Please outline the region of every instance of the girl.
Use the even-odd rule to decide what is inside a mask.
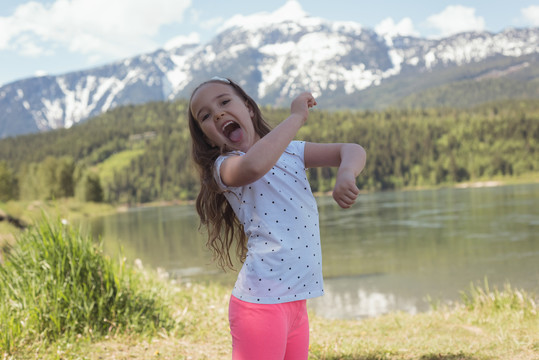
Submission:
[[[231,248],[235,247],[236,254],[243,263],[231,296],[229,307],[229,317],[233,349],[232,356],[234,360],[243,359],[255,360],[308,359],[309,329],[306,304],[306,299],[324,295],[317,205],[307,179],[305,169],[310,167],[339,166],[333,194],[335,201],[343,208],[348,208],[354,203],[359,193],[355,180],[365,165],[365,151],[358,144],[321,144],[293,141],[297,132],[307,119],[310,108],[317,104],[313,96],[307,92],[301,94],[291,103],[291,115],[272,130],[264,120],[256,103],[241,87],[229,79],[214,78],[197,86],[192,94],[189,105],[189,123],[192,139],[192,154],[201,176],[201,189],[195,204],[202,223],[208,230],[208,245],[221,267],[232,267]]]

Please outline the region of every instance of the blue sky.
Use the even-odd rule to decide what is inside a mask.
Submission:
[[[382,32],[398,33],[427,37],[438,37],[466,30],[483,30],[498,32],[509,27],[539,27],[539,5],[537,1],[517,0],[471,0],[467,1],[425,0],[356,0],[285,0],[273,1],[233,0],[221,1],[197,0],[3,0],[0,9],[0,85],[24,78],[47,74],[54,75],[93,67],[176,44],[196,41],[205,42],[232,22],[237,24],[250,15],[275,12],[290,1],[295,1],[308,15],[334,21],[352,21]]]

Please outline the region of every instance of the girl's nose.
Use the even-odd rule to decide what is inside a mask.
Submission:
[[[224,116],[224,112],[218,112],[215,117],[215,120],[219,120],[220,118]]]

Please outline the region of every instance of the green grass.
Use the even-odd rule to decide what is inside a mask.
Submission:
[[[30,225],[41,219],[43,212],[53,217],[59,217],[70,222],[83,218],[87,218],[112,214],[117,212],[117,208],[111,204],[103,203],[86,202],[80,201],[74,198],[63,198],[54,200],[36,200],[28,201],[24,200],[10,201],[4,203],[0,202],[0,211],[19,219]]]
[[[536,360],[539,354],[539,320],[532,295],[508,288],[493,294],[474,286],[472,291],[466,295],[466,304],[415,315],[399,312],[360,321],[342,320],[330,320],[310,314],[310,360],[383,360],[387,359],[412,360],[485,360],[489,359]],[[170,293],[176,300],[175,319],[183,325],[183,333],[163,331],[152,337],[130,333],[96,339],[82,338],[72,342],[59,341],[43,349],[29,348],[17,355],[37,354],[44,359],[189,359],[230,359],[231,347],[227,316],[229,290],[217,284],[170,284]],[[490,301],[486,301],[485,297],[504,303],[506,298],[522,297],[523,301],[517,302],[512,306],[496,306]]]
[[[44,219],[23,234],[16,240],[0,272],[0,359],[230,359],[231,344],[227,318],[230,289],[214,283],[178,283],[155,271],[128,265],[124,259],[113,260],[104,255],[99,244],[89,237],[59,222]],[[330,320],[314,314],[310,315],[310,360],[416,359],[421,360],[476,360],[497,359],[530,360],[539,358],[539,319],[536,295],[506,285],[503,290],[493,289],[486,282],[480,286],[472,286],[461,294],[462,302],[450,307],[439,306],[431,311],[414,315],[398,312],[363,320]]]
[[[69,223],[74,223],[82,219],[116,213],[118,209],[112,205],[103,203],[84,202],[71,198],[61,198],[63,199],[51,200],[17,201],[0,202],[0,212],[7,214],[24,222],[25,224],[30,225],[40,220],[44,212],[52,217],[63,219]],[[7,243],[13,243],[14,237],[20,236],[21,231],[13,225],[4,221],[0,223],[0,253]]]
[[[102,183],[106,183],[112,181],[113,177],[114,171],[119,171],[129,166],[132,160],[144,154],[145,150],[142,148],[136,148],[119,152],[109,157],[103,162],[98,165],[98,170]]]
[[[45,218],[20,236],[7,254],[4,264],[0,268],[0,352],[13,353],[30,342],[46,343],[79,337],[98,338],[107,335],[131,332],[151,335],[161,329],[172,330],[175,325],[167,305],[160,295],[154,281],[126,265],[124,260],[113,261],[104,255],[100,246],[89,237],[68,226],[63,225],[61,221],[49,221]]]
[[[505,290],[492,292],[472,285],[470,292],[463,293],[464,304],[458,304],[451,308],[444,308],[414,315],[403,313],[394,313],[377,318],[354,322],[338,320],[330,321],[317,318],[310,323],[315,329],[312,338],[311,359],[389,359],[450,360],[509,359],[539,359],[539,319],[534,295],[506,286]]]
[[[521,313],[523,317],[532,317],[537,314],[537,307],[533,297],[525,291],[516,289],[512,289],[510,284],[506,284],[503,291],[496,289],[491,290],[487,279],[485,278],[484,287],[479,287],[471,284],[469,292],[462,292],[461,297],[464,304],[469,311],[473,312],[493,314],[513,311]]]

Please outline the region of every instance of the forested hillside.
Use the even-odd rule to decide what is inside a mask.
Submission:
[[[192,199],[197,195],[198,181],[190,160],[190,140],[186,114],[186,102],[156,102],[138,106],[121,107],[68,129],[0,140],[0,202],[11,199],[32,200],[75,196],[84,201],[104,201],[114,203],[142,203],[161,200]],[[497,176],[520,176],[539,173],[539,103],[535,101],[504,101],[484,105],[466,110],[457,110],[448,108],[413,110],[391,109],[384,111],[312,111],[308,121],[298,134],[298,139],[320,142],[357,142],[367,150],[367,166],[357,182],[361,189],[380,190],[420,186],[426,186],[487,179]],[[314,191],[329,191],[332,187],[335,171],[331,169],[310,169],[309,176]],[[287,116],[289,110],[262,108],[270,123],[274,125]]]

